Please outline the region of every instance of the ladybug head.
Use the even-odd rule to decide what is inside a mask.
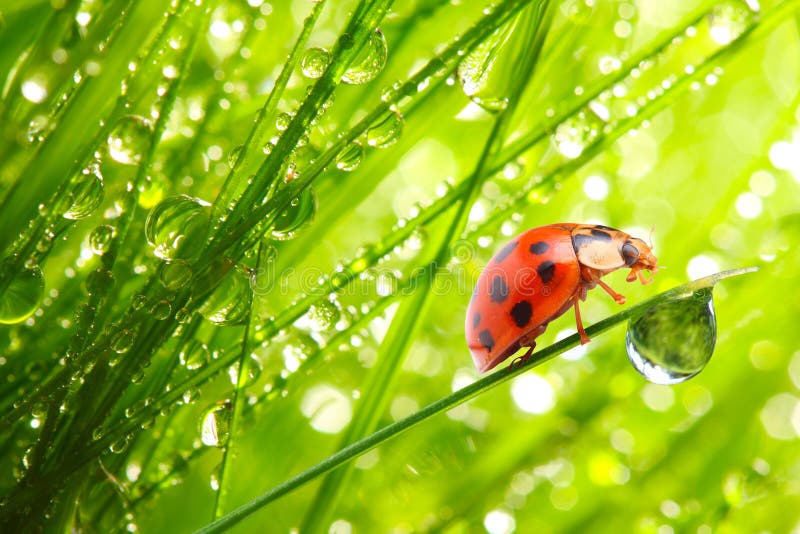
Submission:
[[[657,260],[652,251],[652,246],[648,245],[641,239],[630,237],[622,245],[620,252],[624,261],[626,266],[632,268],[626,280],[630,282],[633,281],[638,277],[642,284],[649,284],[653,279],[645,279],[641,272],[646,269],[653,273],[657,272]]]

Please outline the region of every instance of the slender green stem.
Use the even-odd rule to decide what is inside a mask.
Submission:
[[[534,353],[530,359],[520,365],[509,365],[441,399],[430,404],[404,419],[391,424],[348,446],[324,460],[264,493],[214,522],[196,531],[196,534],[207,534],[224,531],[270,503],[303,485],[376,447],[386,441],[438,414],[451,409],[523,373],[548,361],[580,344],[580,337],[577,333]],[[661,293],[586,328],[586,333],[591,337],[595,337],[617,325],[638,315],[655,305],[665,301],[686,295],[703,288],[711,288],[718,282],[726,278],[756,271],[758,268],[743,268],[722,272],[681,285]]]

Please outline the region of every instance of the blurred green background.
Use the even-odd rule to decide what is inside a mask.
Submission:
[[[493,11],[478,1],[398,0],[381,20],[359,71],[365,83],[343,83],[310,125],[291,121],[319,77],[305,48],[333,49],[352,16],[381,2],[325,3],[282,93],[243,164],[254,172],[284,133],[303,127],[302,146],[282,159],[278,191],[295,184],[372,110],[389,99],[393,108],[313,178],[313,182],[256,247],[236,252],[243,284],[224,285],[214,295],[219,313],[243,312],[231,325],[217,325],[207,312],[182,321],[169,298],[170,335],[151,351],[122,351],[122,361],[153,360],[129,386],[105,418],[75,440],[88,442],[182,387],[190,377],[218,365],[205,381],[135,425],[136,430],[83,464],[48,497],[56,513],[33,513],[50,528],[131,532],[192,531],[338,451],[356,420],[363,433],[401,419],[479,378],[463,339],[464,315],[476,276],[503,242],[528,228],[558,222],[604,223],[645,239],[652,228],[655,253],[663,266],[652,285],[627,284],[621,271],[605,279],[631,303],[720,270],[758,265],[759,272],[721,282],[714,291],[719,335],[714,356],[702,374],[674,387],[650,384],[629,365],[621,326],[369,451],[323,488],[321,477],[259,510],[234,528],[239,532],[659,532],[796,532],[800,527],[800,311],[798,236],[800,232],[800,2],[571,0],[542,4],[551,21],[535,69],[517,100],[504,103],[534,42],[536,3],[519,2],[519,14],[473,52],[448,60],[409,92],[392,92],[472,26],[488,25]],[[13,260],[23,248],[43,271],[44,289],[34,313],[0,329],[0,402],[6,411],[33,394],[38,401],[1,431],[0,490],[6,498],[37,478],[25,476],[31,444],[46,439],[45,473],[71,461],[56,454],[66,442],[39,434],[55,395],[36,397],[36,390],[59,373],[81,323],[76,315],[93,296],[91,275],[105,263],[93,229],[131,219],[113,271],[116,287],[86,336],[105,331],[110,338],[162,270],[143,229],[149,209],[179,193],[214,203],[313,6],[312,2],[209,0],[198,3],[6,0],[0,8],[0,230],[6,278],[14,280]],[[391,327],[420,294],[403,291],[414,271],[434,259],[476,166],[482,172],[466,226],[447,247],[451,252],[414,321]],[[87,212],[51,227],[40,204],[58,206],[55,194],[87,159],[96,163],[104,194]],[[320,292],[313,308],[275,333],[269,330],[301,296],[346,265],[357,278],[338,293]],[[113,154],[114,122],[139,115],[150,125],[119,142],[146,163],[127,165]],[[581,310],[587,325],[620,311],[607,295],[593,290]],[[576,331],[569,312],[536,341],[541,348]],[[507,122],[501,146],[482,169],[479,163],[500,117]],[[143,148],[165,108],[162,134],[149,156]],[[70,369],[71,396],[92,368]],[[236,375],[244,339],[249,379]],[[45,250],[34,251],[50,227],[58,229]],[[157,316],[155,299],[144,309]]]

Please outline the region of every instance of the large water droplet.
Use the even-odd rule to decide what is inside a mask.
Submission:
[[[136,115],[129,115],[121,118],[109,135],[107,142],[109,155],[117,162],[128,165],[138,165],[149,145],[151,133],[151,123],[143,117]]]
[[[63,215],[64,218],[76,220],[84,218],[91,214],[99,205],[102,201],[104,195],[103,180],[97,164],[93,164],[82,171],[70,194],[72,202],[69,208]]]
[[[337,155],[336,162],[336,167],[340,170],[347,172],[350,172],[358,168],[363,158],[364,152],[364,147],[355,141],[347,146]]]
[[[148,243],[153,247],[153,251],[156,256],[166,261],[195,258],[199,254],[206,236],[210,214],[210,205],[202,200],[184,195],[181,195],[165,199],[152,209],[145,224],[145,233]]]
[[[241,266],[237,266],[226,275],[200,308],[199,311],[201,315],[214,324],[222,326],[237,324],[243,322],[247,316],[251,306],[253,294],[248,273]]]
[[[31,268],[22,270],[14,274],[7,286],[0,294],[0,324],[14,324],[22,322],[33,314],[38,307],[44,293],[45,288],[43,275],[38,265]]]
[[[224,401],[210,408],[203,416],[201,422],[201,440],[205,445],[217,447],[224,447],[230,435],[230,423],[232,407],[230,401]]]
[[[368,145],[377,148],[385,148],[395,143],[401,135],[403,126],[403,119],[401,115],[394,111],[387,111],[372,124],[368,130],[366,136]]]
[[[711,288],[703,288],[683,297],[669,300],[655,305],[629,323],[626,338],[626,347],[629,358],[635,368],[649,381],[660,384],[675,384],[687,380],[700,372],[710,359],[714,349],[716,337],[716,323]]]
[[[276,217],[271,235],[274,238],[280,240],[286,240],[294,238],[300,229],[311,222],[316,212],[317,206],[316,194],[310,186],[303,190],[299,196],[291,201],[290,207]]]
[[[353,59],[348,69],[342,77],[342,81],[349,84],[360,84],[368,82],[374,79],[380,72],[383,68],[386,62],[388,54],[388,49],[385,37],[378,28],[370,36],[362,48]]]
[[[330,54],[325,48],[309,48],[306,52],[302,60],[301,67],[303,74],[309,78],[316,79],[321,77],[328,66],[330,62]]]

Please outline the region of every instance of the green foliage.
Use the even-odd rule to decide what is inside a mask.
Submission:
[[[503,0],[490,6],[477,2],[355,0],[344,2],[11,0],[0,7],[0,523],[2,530],[103,531],[221,530],[329,532],[382,531],[788,531],[800,525],[797,440],[800,436],[800,354],[793,320],[800,311],[796,292],[800,142],[799,1],[641,2]],[[662,269],[650,286],[626,285],[620,272],[606,279],[632,303],[622,309],[595,290],[581,307],[592,343],[578,348],[571,316],[551,323],[531,361],[478,378],[463,339],[464,314],[476,276],[505,240],[527,228],[559,221],[602,222],[645,238],[650,226]],[[717,335],[714,356],[699,376],[671,387],[646,382],[627,362],[624,332],[613,326],[645,316],[665,334],[638,331],[640,346],[667,362],[676,356],[662,344],[690,345],[697,327],[672,303],[669,315],[653,316],[654,306],[717,281],[685,282],[723,269],[759,265],[759,272],[724,282],[715,289]],[[703,350],[715,342],[702,324]]]

